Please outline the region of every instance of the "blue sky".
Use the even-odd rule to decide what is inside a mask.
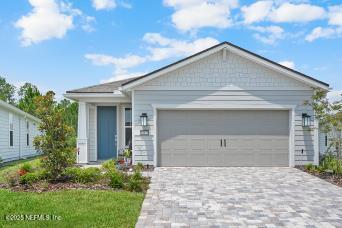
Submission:
[[[27,81],[36,84],[43,92],[50,89],[55,90],[59,97],[67,90],[133,76],[146,73],[220,42],[228,41],[321,80],[330,84],[336,96],[342,89],[342,6],[341,1],[299,1],[266,0],[262,1],[216,0],[80,0],[1,0],[0,5],[0,74],[16,85],[20,85]]]

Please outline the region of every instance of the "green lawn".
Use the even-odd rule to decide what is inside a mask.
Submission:
[[[138,218],[144,197],[144,193],[120,192],[97,190],[68,190],[53,192],[38,193],[26,192],[14,192],[4,189],[0,189],[0,227],[134,227]],[[9,221],[5,219],[12,215],[49,215],[60,216],[60,220],[48,221]],[[4,180],[3,175],[10,170],[16,170],[22,163],[20,164],[16,163],[4,168],[3,166],[0,170],[0,180]],[[37,159],[34,159],[27,162],[37,163]]]

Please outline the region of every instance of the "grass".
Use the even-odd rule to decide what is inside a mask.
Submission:
[[[0,189],[0,227],[134,227],[140,212],[142,203],[144,199],[144,194],[121,191],[87,190],[65,190],[61,191],[37,193],[31,192],[15,192],[5,189]],[[9,172],[17,170],[23,163],[30,163],[34,166],[39,166],[39,158],[17,161],[6,164],[6,166],[0,168],[0,182],[5,182],[4,175]],[[27,220],[21,221],[12,221],[6,220],[6,217],[12,215],[50,215],[60,216],[61,220],[37,220],[31,221]]]
[[[35,157],[31,158],[23,160],[12,161],[4,164],[4,166],[0,166],[0,183],[4,183],[6,182],[5,175],[9,172],[15,171],[19,169],[24,163],[28,163],[32,165],[32,167],[36,167],[39,166],[40,161],[40,157]]]
[[[117,192],[96,190],[71,190],[52,192],[39,193],[25,192],[13,192],[2,189],[0,192],[0,227],[91,227],[134,227],[138,218],[144,197],[143,193]],[[6,215],[52,215],[61,216],[61,220],[49,221],[6,221]]]

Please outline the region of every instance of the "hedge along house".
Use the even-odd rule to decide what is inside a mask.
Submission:
[[[133,164],[140,162],[157,166],[291,166],[312,163],[317,164],[319,155],[319,133],[313,111],[310,107],[304,105],[304,101],[311,99],[315,87],[328,91],[329,85],[301,73],[285,67],[227,42],[224,42],[167,66],[140,77],[69,91],[64,96],[79,102],[79,121],[77,146],[79,150],[78,163],[86,163],[116,157],[119,150],[126,147],[133,147]]]
[[[34,138],[39,134],[38,127],[41,121],[37,118],[7,103],[1,100],[0,101],[0,157],[4,162],[34,156],[39,154],[35,149],[33,143]]]

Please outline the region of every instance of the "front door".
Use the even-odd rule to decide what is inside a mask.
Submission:
[[[98,160],[103,160],[107,159],[116,158],[117,152],[117,141],[116,137],[117,133],[117,114],[115,106],[97,106],[97,130]]]

